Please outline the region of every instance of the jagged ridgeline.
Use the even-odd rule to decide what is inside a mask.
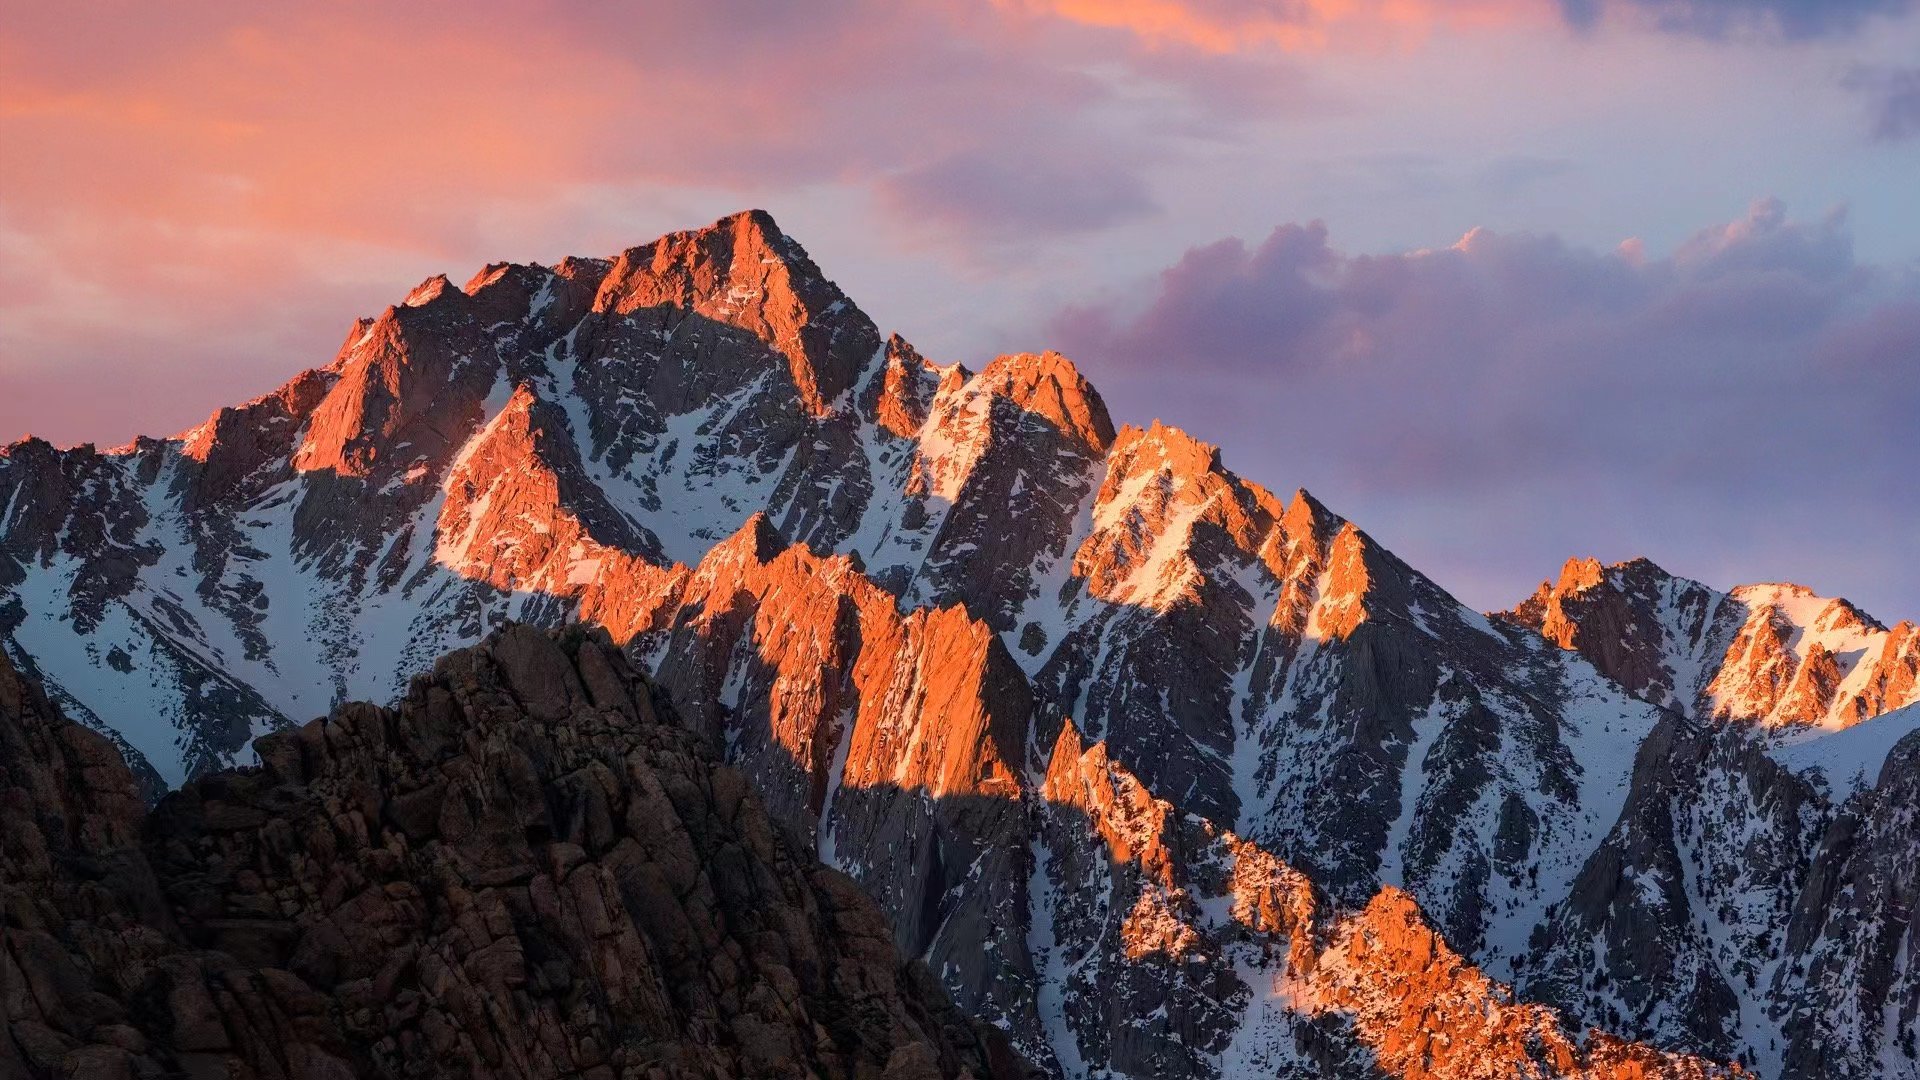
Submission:
[[[0,452],[0,629],[7,651],[72,717],[113,739],[155,789],[255,758],[248,741],[353,700],[398,701],[413,674],[507,621],[602,628],[754,786],[780,828],[879,902],[902,954],[923,959],[954,1000],[1054,1076],[1691,1075],[1736,1060],[1766,1076],[1915,1075],[1914,798],[1916,634],[1785,587],[1717,592],[1643,565],[1576,567],[1512,614],[1475,613],[1302,491],[1284,499],[1228,470],[1215,449],[1172,427],[1116,428],[1094,388],[1058,354],[1006,355],[977,372],[933,363],[875,326],[765,214],[752,211],[607,258],[488,267],[460,289],[439,277],[351,332],[335,361],[179,436],[103,452],[23,441]]]

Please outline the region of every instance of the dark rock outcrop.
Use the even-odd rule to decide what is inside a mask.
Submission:
[[[517,625],[443,659],[393,708],[356,704],[260,743],[261,768],[205,776],[145,814],[130,774],[105,739],[62,718],[36,686],[0,657],[0,1000],[6,1016],[0,1076],[473,1077],[1021,1077],[1026,1071],[1000,1034],[957,1015],[924,966],[902,964],[878,910],[849,879],[790,847],[738,772],[717,762],[706,738],[675,723],[665,700],[603,639],[578,631],[557,638]]]

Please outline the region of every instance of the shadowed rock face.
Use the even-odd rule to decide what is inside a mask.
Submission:
[[[0,659],[0,981],[9,1037],[0,1047],[3,1075],[472,1076],[1032,1077],[999,1028],[961,1017],[923,964],[902,964],[875,906],[849,879],[795,851],[737,771],[715,762],[708,734],[680,725],[664,697],[600,636],[508,626],[480,646],[446,655],[393,709],[358,703],[259,742],[260,768],[199,778],[146,815],[131,777],[105,739],[63,719],[36,686]],[[1406,894],[1387,889],[1362,911],[1340,913],[1304,876],[1255,846],[1174,810],[1067,725],[1054,749],[1035,820],[1041,879],[1054,882],[1048,948],[1075,949],[1071,927],[1125,897],[1115,956],[1078,949],[1071,1025],[1122,1072],[1194,1076],[1220,1056],[1234,1074],[1463,1076],[1496,1070],[1596,1077],[1721,1077],[1715,1065],[1591,1034],[1576,1041],[1549,1009],[1521,1004],[1444,944]],[[1098,1012],[1129,999],[1095,992],[1107,977],[1167,993],[1160,1018]],[[955,819],[1004,796],[910,769],[946,792],[931,798]],[[1276,1011],[1259,1044],[1238,1045],[1232,1013],[1248,1006]]]
[[[1492,996],[1532,979],[1549,957],[1535,947],[1648,791],[1634,760],[1663,719],[1658,657],[1637,668],[1602,648],[1553,648],[1531,621],[1486,620],[1303,491],[1285,499],[1229,470],[1214,447],[1165,424],[1115,427],[1092,384],[1057,353],[1006,355],[975,371],[934,363],[878,329],[764,213],[745,213],[603,259],[486,267],[463,287],[432,278],[396,307],[355,325],[334,362],[180,436],[107,451],[24,442],[0,450],[0,645],[75,718],[151,763],[155,787],[256,760],[249,740],[353,700],[404,701],[410,676],[506,622],[594,624],[656,677],[679,715],[746,775],[781,831],[852,877],[883,909],[901,952],[924,959],[963,1009],[1002,1028],[1028,1058],[1059,1074],[1231,1074],[1238,1066],[1417,1074],[1426,1051],[1379,1059],[1357,1005],[1312,1004],[1257,989],[1288,970],[1268,942],[1226,964],[1224,892],[1194,914],[1152,895],[1131,940],[1111,929],[1142,902],[1086,815],[1046,793],[1063,731],[1099,753],[1179,822],[1259,851],[1319,889],[1325,926],[1397,889]],[[1854,702],[1855,656],[1840,647],[1789,669],[1752,648],[1756,686],[1790,703]],[[1620,1021],[1661,1048],[1746,1050],[1745,1033],[1706,1041],[1670,1007]],[[1171,846],[1161,881],[1211,881],[1209,845]],[[1610,1022],[1583,998],[1554,997],[1575,1010],[1567,1028]],[[1902,694],[1898,661],[1874,694]],[[1437,1074],[1472,1075],[1467,1054]],[[1784,649],[1800,639],[1764,620]]]
[[[1913,926],[1920,815],[1920,732],[1899,738],[1876,769],[1877,782],[1848,794],[1783,766],[1750,734],[1694,728],[1675,717],[1641,747],[1630,799],[1620,821],[1585,866],[1567,900],[1538,935],[1523,992],[1608,1030],[1747,1062],[1763,1075],[1811,1079],[1851,1071],[1862,1075],[1913,1076],[1918,1062],[1910,1034],[1920,1009],[1920,979],[1915,979]]]
[[[37,687],[0,658],[0,990],[9,1036],[0,1042],[0,1076],[639,1076],[1018,1077],[1026,1072],[998,1033],[962,1019],[921,966],[903,966],[878,911],[851,881],[790,847],[737,771],[716,763],[705,739],[673,723],[669,708],[603,639],[514,628],[442,660],[393,708],[347,705],[328,718],[262,740],[260,770],[208,776],[173,794],[145,820],[131,777],[104,739],[60,717]]]

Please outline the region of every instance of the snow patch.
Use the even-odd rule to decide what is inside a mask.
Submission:
[[[1875,717],[1838,731],[1809,729],[1786,736],[1767,747],[1765,753],[1792,772],[1816,775],[1837,804],[1874,785],[1889,753],[1901,739],[1920,728],[1920,703]]]

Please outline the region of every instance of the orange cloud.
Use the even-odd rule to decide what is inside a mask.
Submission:
[[[1004,32],[1006,18],[990,6],[857,4],[822,11],[742,0],[722,4],[618,6],[477,0],[449,19],[440,8],[343,1],[326,9],[211,1],[179,11],[109,0],[77,12],[27,8],[0,22],[0,383],[36,394],[0,394],[0,442],[30,426],[54,438],[122,439],[134,429],[185,426],[238,390],[257,392],[298,367],[326,360],[353,314],[379,308],[414,279],[499,258],[610,252],[673,227],[820,186],[857,187],[991,145],[1070,147],[1092,164],[1108,160],[1097,138],[1076,135],[1073,119],[1103,92],[1094,80]],[[110,402],[84,389],[130,368],[150,377],[157,394]],[[239,385],[209,394],[197,368],[228,372]]]
[[[1219,54],[1264,49],[1298,52],[1349,46],[1403,44],[1445,27],[1482,27],[1552,18],[1552,8],[1541,0],[997,0],[1005,8],[1049,15],[1082,25],[1125,30],[1151,44],[1176,44]]]

